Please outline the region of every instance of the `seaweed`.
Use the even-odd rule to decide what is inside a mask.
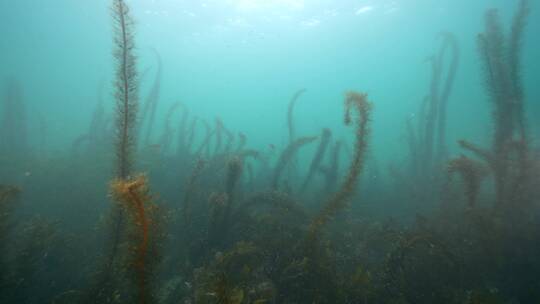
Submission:
[[[228,161],[227,166],[227,171],[225,188],[225,192],[227,195],[227,203],[224,214],[222,227],[224,228],[223,234],[226,235],[230,222],[231,214],[234,206],[235,200],[235,190],[243,171],[243,163],[241,159],[237,157],[233,157]]]
[[[451,295],[445,289],[457,288],[454,284],[460,281],[460,272],[463,268],[462,262],[446,244],[433,235],[424,233],[415,233],[411,235],[399,236],[396,248],[389,253],[382,272],[383,284],[381,293],[395,301],[399,299],[407,303],[432,303],[436,302],[453,303]],[[425,288],[433,292],[422,292]],[[438,273],[445,273],[445,276],[439,276]]]
[[[171,123],[172,117],[177,110],[181,107],[181,103],[177,102],[171,105],[168,110],[166,116],[165,120],[165,124],[163,132],[161,136],[161,140],[160,140],[163,153],[167,153],[168,152],[172,142],[173,129],[171,125]]]
[[[12,222],[13,204],[12,200],[17,197],[21,190],[15,187],[0,185],[0,289],[5,284],[1,283],[7,279],[4,277],[7,272],[5,271],[6,267],[4,259],[8,246],[7,237],[12,228]]]
[[[229,130],[223,125],[223,131],[224,131],[227,138],[227,141],[224,148],[224,153],[226,154],[230,153],[233,147],[234,142],[235,138],[234,133]]]
[[[241,159],[233,156],[227,163],[227,167],[224,193],[214,196],[214,207],[210,221],[209,236],[209,241],[211,245],[218,246],[224,242],[227,238],[227,236],[231,223],[231,215],[232,215],[235,202],[235,189],[237,184],[240,179],[243,169],[243,164]]]
[[[283,171],[287,165],[295,156],[298,150],[302,147],[315,141],[319,137],[314,136],[310,137],[302,137],[291,142],[281,154],[274,168],[271,180],[271,186],[274,190],[278,188],[279,184],[279,180]]]
[[[519,168],[525,168],[527,160],[528,140],[526,132],[526,124],[524,114],[524,100],[520,72],[520,54],[522,42],[522,36],[529,10],[529,4],[528,0],[522,0],[515,16],[509,40],[506,40],[497,11],[493,10],[488,10],[485,16],[485,33],[479,34],[477,40],[480,54],[484,68],[484,75],[486,87],[493,106],[493,131],[492,150],[489,157],[494,176],[497,200],[497,205],[501,206],[514,200],[512,196],[513,190],[508,186],[513,184],[512,175],[526,176],[524,172],[514,174],[510,165],[514,162],[520,163]],[[514,143],[519,143],[523,152],[517,154],[517,158],[512,155]],[[470,143],[466,144],[465,147],[471,147]],[[469,149],[475,151],[480,149]]]
[[[460,49],[456,38],[451,32],[444,32],[440,34],[442,40],[436,55],[431,56],[428,60],[431,64],[431,77],[428,95],[423,99],[416,114],[406,119],[406,136],[409,152],[409,172],[419,184],[423,184],[436,190],[443,172],[443,167],[448,157],[446,134],[447,118],[447,110],[460,60]],[[422,196],[424,201],[433,200],[435,192],[431,191],[421,191],[421,193],[412,193],[416,196]],[[412,119],[416,116],[415,125]]]
[[[222,134],[224,131],[223,123],[221,119],[218,117],[216,117],[215,122],[215,132],[216,142],[215,146],[214,153],[215,154],[219,153],[222,146]]]
[[[333,217],[341,210],[345,207],[348,201],[353,194],[358,182],[359,176],[363,169],[365,161],[365,155],[367,151],[369,132],[370,134],[369,126],[371,114],[371,104],[367,98],[367,94],[359,93],[350,91],[346,94],[345,101],[345,112],[344,121],[346,125],[353,124],[351,111],[356,111],[358,115],[354,122],[356,127],[355,134],[355,144],[354,155],[344,182],[338,192],[333,195],[324,205],[322,209],[311,222],[309,229],[307,240],[308,248],[312,246],[320,236],[320,231],[328,222]]]
[[[116,140],[115,144],[116,152],[116,179],[128,182],[133,165],[134,151],[136,146],[135,135],[138,104],[138,83],[136,65],[136,58],[133,52],[135,47],[134,36],[134,22],[131,17],[129,8],[123,0],[112,0],[112,14],[114,34],[114,44],[115,48],[113,52],[116,64],[116,78],[114,82],[116,110]],[[113,205],[110,216],[110,245],[101,270],[97,273],[96,282],[90,287],[86,301],[90,303],[100,303],[112,301],[118,292],[118,278],[121,271],[118,264],[121,243],[124,237],[125,227],[125,211],[120,205]]]
[[[295,107],[298,100],[306,91],[306,89],[301,89],[296,92],[290,100],[288,106],[287,117],[287,121],[289,136],[289,144],[291,144],[295,141],[296,137],[295,131],[294,120],[293,116],[294,108]]]
[[[111,190],[113,198],[130,218],[129,225],[131,231],[131,238],[129,241],[129,247],[131,251],[131,255],[129,265],[134,275],[128,278],[132,281],[137,290],[136,294],[133,299],[138,303],[156,303],[155,292],[152,285],[155,274],[157,260],[159,257],[158,253],[159,229],[160,220],[158,216],[157,206],[152,202],[147,185],[147,180],[144,174],[129,180],[119,179],[114,180],[111,184]]]
[[[459,51],[455,37],[450,33],[442,33],[443,43],[437,57],[432,58],[432,76],[426,120],[424,144],[424,151],[423,156],[427,172],[431,172],[432,168],[433,162],[437,163],[444,161],[445,147],[446,110],[448,101],[454,81],[455,75],[459,60]],[[441,90],[441,83],[443,75],[443,60],[448,48],[451,48],[452,56],[447,76]],[[437,145],[434,150],[434,134],[438,133]],[[436,152],[434,157],[434,151]]]
[[[204,120],[202,120],[206,132],[202,142],[199,147],[196,151],[195,153],[195,157],[198,158],[204,153],[206,148],[206,156],[209,157],[210,151],[209,153],[210,142],[212,137],[215,133],[215,130],[212,130],[209,124]]]
[[[303,183],[301,187],[301,192],[305,191],[308,185],[318,170],[322,161],[324,157],[329,143],[331,138],[331,130],[325,127],[322,131],[320,144],[312,161],[310,165],[309,170]]]
[[[239,139],[238,145],[236,149],[237,152],[242,150],[245,146],[247,141],[247,138],[245,134],[241,132],[240,131],[238,135]]]
[[[116,61],[116,78],[114,83],[116,106],[116,125],[117,133],[116,146],[117,168],[117,176],[122,179],[127,179],[130,175],[133,164],[133,158],[135,142],[135,124],[137,119],[138,97],[138,85],[136,63],[136,57],[134,53],[135,44],[134,37],[134,23],[131,17],[129,8],[126,4],[124,0],[113,0],[113,15],[115,35],[114,37],[115,49],[113,54]]]
[[[183,218],[184,222],[183,223],[186,229],[186,231],[190,231],[192,219],[192,197],[195,191],[196,182],[200,178],[202,171],[205,167],[206,163],[203,159],[198,159],[196,163],[188,180],[188,182],[185,188],[183,202],[181,212],[182,210]]]
[[[177,144],[177,153],[176,153],[178,157],[183,157],[188,153],[187,142],[187,132],[189,116],[189,110],[187,107],[183,106],[182,108],[183,110],[179,126]]]
[[[193,146],[196,133],[196,129],[199,119],[198,117],[194,117],[191,122],[187,132],[188,136],[187,136],[185,145],[186,147],[186,152],[190,154]]]
[[[332,148],[332,154],[331,152],[330,162],[328,166],[321,166],[319,169],[320,173],[324,175],[325,183],[325,193],[332,193],[335,189],[337,183],[339,170],[340,158],[341,151],[342,147],[342,142],[338,140],[334,144]]]
[[[479,190],[484,177],[487,175],[487,171],[482,164],[478,162],[468,158],[462,155],[458,158],[451,160],[448,165],[448,173],[450,178],[454,173],[458,173],[461,177],[465,184],[465,192],[467,199],[469,208],[473,208],[475,206]]]
[[[146,151],[135,142],[135,138],[154,140],[154,133],[147,134],[151,105],[140,121],[131,102],[123,102],[122,88],[116,88],[116,128],[110,126],[113,121],[97,108],[81,148],[90,155],[92,138],[117,133],[117,141],[109,149],[117,152],[115,176],[108,189],[111,205],[106,205],[103,183],[110,175],[95,158],[85,156],[74,170],[72,161],[55,152],[46,157],[28,158],[24,169],[10,167],[11,156],[2,154],[2,184],[16,179],[25,189],[19,205],[17,188],[0,186],[0,303],[198,303],[262,304],[267,303],[539,303],[540,246],[539,219],[540,152],[533,150],[526,125],[519,53],[521,49],[529,2],[522,2],[507,38],[496,16],[489,15],[489,35],[485,34],[482,42],[489,61],[485,74],[496,80],[489,89],[494,113],[509,111],[499,127],[513,130],[496,130],[489,148],[462,140],[458,144],[472,156],[457,155],[446,160],[444,99],[450,101],[451,69],[459,55],[446,34],[433,61],[432,93],[419,105],[418,116],[407,120],[408,145],[399,151],[370,150],[371,105],[366,94],[351,92],[345,96],[344,120],[354,140],[336,140],[326,128],[319,137],[301,137],[294,128],[292,111],[303,91],[296,93],[290,105],[290,128],[280,151],[260,137],[247,147],[245,135],[226,128],[226,120],[210,125],[174,104],[167,113],[156,112],[155,124],[162,120],[160,166],[152,167],[151,178],[135,173],[141,163],[134,153]],[[377,159],[400,159],[404,152],[411,155],[395,171],[401,191],[391,191],[390,178],[379,173]],[[504,208],[498,208],[497,186],[486,180],[504,166]],[[122,52],[117,51],[117,84],[122,86]],[[437,103],[431,136],[426,127],[435,99]],[[440,207],[428,213],[413,205],[418,201]],[[52,224],[45,216],[26,221],[32,211],[60,219]],[[299,153],[301,147],[320,139],[310,155]],[[496,100],[502,96],[519,102],[497,108]],[[424,158],[428,136],[432,147],[429,167]],[[83,217],[97,227],[76,222]],[[122,29],[117,30],[117,42],[122,44]],[[135,89],[140,81],[136,79],[126,87]],[[158,205],[157,194],[168,199]],[[115,0],[121,7],[130,1]],[[126,142],[128,155],[121,149]],[[296,154],[300,165],[294,168]],[[127,139],[121,139],[124,127]],[[176,221],[169,224],[168,215]]]
[[[456,37],[451,32],[444,32],[440,35],[443,37],[443,44],[439,53],[438,58],[439,65],[442,65],[444,57],[447,52],[451,52],[451,56],[446,79],[440,93],[439,102],[439,107],[438,124],[437,128],[438,132],[437,145],[437,151],[436,153],[438,162],[443,162],[446,158],[448,153],[446,145],[446,136],[447,114],[448,101],[451,94],[454,83],[456,73],[459,65],[460,55],[460,51]]]

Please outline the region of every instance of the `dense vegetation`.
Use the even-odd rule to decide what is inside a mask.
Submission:
[[[307,91],[303,89],[293,94],[287,114],[288,144],[284,148],[250,149],[245,134],[231,131],[218,117],[213,125],[192,116],[183,104],[174,104],[163,119],[161,134],[154,133],[161,78],[161,60],[149,96],[139,101],[135,32],[129,9],[123,0],[113,0],[115,77],[114,86],[115,113],[109,117],[99,103],[87,132],[74,141],[70,158],[57,158],[42,154],[28,142],[24,102],[21,89],[15,80],[8,83],[0,120],[0,303],[340,303],[540,303],[540,156],[525,122],[526,99],[522,85],[520,53],[530,3],[521,0],[508,34],[504,32],[496,10],[486,12],[484,32],[476,38],[493,115],[491,146],[483,147],[462,139],[463,154],[453,158],[448,151],[446,139],[447,109],[460,59],[459,45],[452,33],[443,33],[440,52],[431,58],[433,73],[429,91],[415,119],[407,121],[407,163],[391,168],[388,180],[363,172],[375,166],[370,148],[372,104],[366,94],[350,91],[343,98],[344,124],[349,127],[352,146],[333,138],[331,129],[321,128],[321,136],[300,136],[295,129],[294,108]],[[404,210],[400,217],[385,217],[384,209]],[[301,152],[307,145],[317,145],[312,156]],[[12,182],[23,171],[27,176],[23,185]]]

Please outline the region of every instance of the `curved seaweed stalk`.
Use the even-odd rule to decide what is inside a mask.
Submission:
[[[153,272],[154,272],[152,260],[156,255],[155,244],[151,243],[156,241],[156,225],[158,222],[154,215],[156,207],[151,201],[147,185],[147,179],[142,175],[129,180],[119,179],[114,180],[111,184],[111,191],[114,198],[129,216],[131,220],[130,225],[132,232],[132,239],[130,245],[133,254],[130,264],[134,273],[134,279],[137,290],[136,298],[138,303],[155,303],[154,293],[151,285]]]
[[[325,127],[322,131],[320,144],[312,161],[310,165],[308,173],[301,187],[301,192],[305,191],[308,185],[319,168],[321,163],[324,158],[327,148],[331,138],[331,130]]]
[[[352,123],[351,111],[356,111],[358,115],[354,122],[356,126],[355,136],[356,138],[354,153],[348,172],[340,190],[336,193],[324,204],[323,208],[313,220],[310,225],[306,244],[310,247],[314,245],[320,235],[321,229],[341,210],[346,206],[348,200],[353,194],[365,162],[365,157],[368,145],[369,126],[371,111],[371,104],[367,99],[367,94],[352,92],[347,92],[345,100],[345,114],[344,121],[347,126]]]
[[[294,121],[293,116],[294,108],[298,100],[306,91],[306,89],[299,89],[293,96],[289,102],[288,106],[287,117],[288,128],[289,136],[289,144],[292,144],[295,139],[295,134]]]
[[[290,144],[287,147],[282,153],[273,171],[271,182],[272,189],[277,189],[278,187],[279,180],[284,169],[289,162],[293,159],[297,152],[300,148],[315,141],[319,137],[315,136],[310,137],[302,137],[294,141]]]

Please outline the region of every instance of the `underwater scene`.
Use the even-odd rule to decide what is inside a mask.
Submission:
[[[292,304],[299,303],[418,304],[540,304],[540,5],[534,0],[0,0],[0,304],[77,304]]]

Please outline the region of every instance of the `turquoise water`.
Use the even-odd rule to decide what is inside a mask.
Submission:
[[[320,126],[337,127],[341,126],[341,107],[333,105],[341,103],[343,91],[353,89],[368,92],[376,104],[373,141],[375,149],[386,156],[400,147],[400,135],[404,119],[414,113],[428,89],[431,66],[424,60],[438,50],[437,34],[443,31],[452,31],[460,42],[462,59],[449,109],[451,138],[483,139],[489,115],[478,64],[476,34],[482,31],[484,11],[488,8],[499,8],[505,20],[510,21],[515,1],[274,1],[172,1],[134,1],[132,10],[136,21],[137,45],[141,71],[154,68],[156,59],[151,50],[156,49],[163,59],[163,80],[159,111],[163,114],[171,103],[181,100],[198,116],[211,120],[218,115],[233,129],[244,131],[255,146],[283,143],[285,133],[284,114],[291,95],[301,87],[308,90],[303,101],[298,104],[298,123],[303,134],[317,133]],[[96,92],[101,83],[105,83],[104,96],[110,99],[110,84],[112,80],[110,6],[108,1],[4,1],[0,3],[2,38],[1,42],[0,78],[14,77],[25,83],[25,96],[32,116],[41,115],[46,116],[51,134],[50,149],[68,143],[84,129],[98,97]],[[540,111],[533,101],[540,95],[535,77],[540,67],[534,55],[539,53],[537,11],[533,10],[526,32],[526,42],[523,54],[525,80],[531,116],[537,117]],[[141,82],[142,96],[148,90],[153,71]]]
[[[540,85],[540,1],[531,1],[522,37],[521,78],[509,76],[509,82],[523,84],[523,103],[510,89],[486,85],[489,73],[497,77],[497,62],[492,52],[488,68],[481,63],[486,56],[478,46],[478,34],[486,32],[486,10],[497,9],[507,43],[513,21],[522,1],[498,0],[124,0],[0,0],[0,128],[0,214],[0,303],[512,303],[538,303],[539,297],[540,192]],[[137,133],[129,178],[115,171],[122,158],[116,84],[121,65],[114,57],[114,1],[128,4],[133,23],[139,100],[138,117],[130,132]],[[447,38],[455,42],[459,53],[457,69],[448,100],[443,151],[426,152],[429,115],[419,110],[434,83],[433,64]],[[367,135],[343,123],[345,93],[351,91],[366,92],[373,107]],[[295,137],[320,136],[323,127],[333,132],[320,164],[314,164],[321,137],[291,153],[280,172],[280,159],[291,146],[286,114],[293,95],[304,88],[293,110]],[[126,185],[107,186],[116,177],[127,183],[139,173],[145,173],[152,197],[143,196],[143,207],[130,209],[133,198]],[[440,93],[451,65],[452,52],[448,46],[441,60]],[[523,105],[523,110],[494,105],[489,94],[500,89],[510,105]],[[216,119],[234,136],[218,140]],[[153,125],[144,105],[157,101]],[[339,142],[342,150],[337,153],[339,168],[332,166],[333,147]],[[146,210],[151,228],[143,228],[140,210]],[[145,259],[130,263],[130,248]],[[125,233],[114,239],[113,224]],[[141,245],[147,232],[151,249]],[[368,142],[368,148],[357,148],[361,138]],[[120,249],[109,251],[113,238]],[[526,126],[526,136],[521,137],[520,123]],[[503,62],[511,57],[505,45]],[[252,207],[269,203],[269,209]],[[464,139],[476,147],[459,144]],[[177,103],[183,105],[168,116]],[[146,138],[149,123],[154,128]]]

